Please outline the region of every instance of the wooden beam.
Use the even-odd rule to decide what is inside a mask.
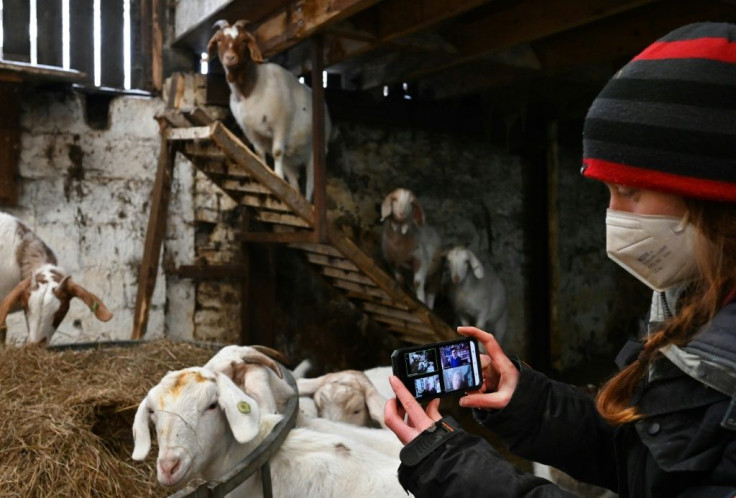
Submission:
[[[0,114],[3,118],[0,128],[0,206],[17,206],[18,191],[17,174],[21,143],[20,115],[21,107],[21,83],[9,81],[0,81]]]
[[[370,7],[380,2],[382,0],[290,0],[283,8],[260,24],[254,33],[264,55],[268,57],[278,53],[308,38],[314,33]]]
[[[457,49],[458,55],[439,57],[431,61],[426,58],[408,55],[393,63],[390,78],[379,82],[373,81],[362,86],[363,90],[373,88],[380,84],[390,84],[407,81],[412,81],[428,74],[444,71],[519,44],[531,42],[651,3],[658,0],[567,0],[563,2],[551,2],[547,0],[527,0],[509,8],[480,18],[456,24],[444,31],[444,35]]]
[[[314,203],[314,228],[318,242],[325,242],[326,237],[327,213],[326,176],[325,154],[326,146],[325,125],[326,127],[324,88],[322,83],[323,53],[324,41],[322,35],[316,35],[311,38],[311,49],[312,70],[311,74],[312,86],[312,133],[313,141],[312,146],[313,162],[312,175],[314,191],[313,195]]]
[[[144,251],[139,272],[138,287],[133,320],[132,340],[137,340],[142,338],[146,331],[151,299],[155,285],[159,258],[165,232],[165,227],[171,191],[174,161],[177,147],[164,138],[166,134],[164,129],[161,133],[161,141],[157,172],[153,188],[149,218],[144,246]]]
[[[703,0],[696,3],[688,0],[671,0],[650,5],[565,32],[539,41],[533,45],[545,71],[553,74],[577,66],[614,60],[627,60],[648,46],[652,42],[678,27],[706,19],[736,19],[736,5],[728,5],[718,2]]]

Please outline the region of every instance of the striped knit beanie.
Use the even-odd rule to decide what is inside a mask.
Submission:
[[[736,203],[736,25],[725,23],[696,23],[679,28],[652,44],[621,69],[607,84],[592,104],[584,123],[583,158],[583,176],[616,184],[676,194],[680,196]]]

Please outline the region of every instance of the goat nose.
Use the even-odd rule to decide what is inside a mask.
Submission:
[[[181,461],[178,457],[167,457],[159,459],[159,466],[163,474],[170,477],[179,469]]]
[[[226,54],[223,61],[225,65],[232,65],[236,63],[237,63],[237,56],[234,54]]]

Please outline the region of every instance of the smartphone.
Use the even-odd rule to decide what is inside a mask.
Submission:
[[[391,356],[393,372],[413,395],[420,402],[473,390],[480,388],[483,382],[480,366],[479,348],[476,339],[471,338],[460,339],[398,349],[394,351]]]

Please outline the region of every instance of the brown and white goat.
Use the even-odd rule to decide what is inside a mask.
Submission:
[[[413,288],[418,299],[432,309],[436,295],[441,286],[441,273],[442,261],[441,238],[437,230],[425,222],[424,212],[414,194],[406,189],[398,188],[385,197],[381,207],[381,219],[383,223],[382,240],[382,254],[397,280],[402,284],[404,280],[403,270],[413,271]]]
[[[113,316],[99,298],[74,281],[57,266],[57,258],[51,249],[21,221],[9,214],[0,212],[0,298],[0,344],[4,344],[6,335],[5,319],[9,312],[17,308],[24,310],[29,335],[28,342],[35,343],[45,343],[50,340],[55,331],[68,312],[71,299],[75,297],[80,298],[101,321],[109,321]]]
[[[312,98],[310,89],[300,83],[293,74],[277,64],[264,62],[255,37],[245,29],[247,21],[241,20],[230,26],[227,21],[221,20],[214,23],[217,31],[208,43],[208,52],[210,59],[218,56],[225,70],[226,78],[231,90],[230,109],[235,119],[254,148],[257,155],[265,162],[267,153],[273,158],[275,173],[282,179],[286,178],[295,189],[299,191],[299,169],[305,165],[307,170],[306,189],[306,199],[312,200],[314,181],[312,114]],[[325,106],[325,136],[330,136],[331,126],[329,116]]]

